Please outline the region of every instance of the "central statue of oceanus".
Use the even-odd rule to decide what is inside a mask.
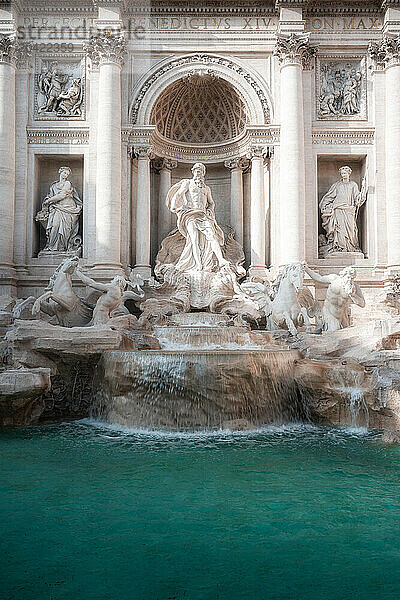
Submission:
[[[176,265],[176,269],[180,271],[204,270],[209,271],[215,270],[216,262],[219,268],[230,264],[223,256],[221,248],[224,244],[224,233],[216,222],[214,208],[215,206],[210,189],[205,182],[206,167],[201,163],[196,163],[192,168],[193,178],[183,180],[172,186],[167,195],[166,203],[168,208],[177,215],[177,228],[187,242]]]
[[[155,319],[195,309],[206,309],[216,313],[227,313],[240,318],[257,319],[261,313],[256,304],[239,286],[239,280],[245,276],[243,249],[234,238],[234,231],[229,227],[225,227],[225,233],[215,219],[215,204],[209,187],[205,182],[206,167],[201,163],[196,163],[192,168],[193,178],[183,179],[171,187],[166,196],[166,205],[177,217],[177,227],[163,241],[156,259],[155,275],[162,285],[148,290],[147,298],[140,306],[146,316]]]

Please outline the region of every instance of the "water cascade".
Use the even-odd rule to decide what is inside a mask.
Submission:
[[[249,428],[268,423],[292,422],[307,419],[307,410],[294,378],[294,366],[300,355],[298,351],[274,346],[266,347],[268,338],[249,331],[244,327],[227,326],[221,323],[223,318],[203,313],[184,314],[185,324],[179,327],[175,318],[170,327],[160,327],[158,333],[160,341],[165,347],[160,350],[138,351],[110,351],[103,354],[99,367],[95,415],[110,423],[131,426],[188,430],[222,428]],[[238,340],[240,336],[242,342],[239,350]]]

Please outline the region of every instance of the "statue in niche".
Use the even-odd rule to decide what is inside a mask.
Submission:
[[[321,333],[322,331],[333,332],[349,326],[349,307],[352,302],[361,307],[365,307],[365,300],[360,287],[355,282],[356,272],[354,268],[350,266],[345,268],[338,274],[331,274],[323,276],[310,269],[306,264],[305,270],[312,279],[320,283],[328,283],[328,287],[325,300],[322,309],[322,322],[314,333]]]
[[[63,166],[58,171],[60,175],[59,181],[53,182],[50,187],[50,191],[43,201],[41,210],[36,214],[36,220],[45,228],[47,241],[43,253],[65,253],[78,255],[81,252],[82,240],[79,234],[79,218],[82,211],[83,204],[76,190],[68,179],[71,173],[71,169],[67,166]]]
[[[144,302],[139,305],[146,318],[158,322],[169,315],[196,309],[207,309],[211,312],[229,314],[238,322],[244,320],[257,320],[261,314],[255,302],[241,288],[238,283],[245,275],[243,250],[234,237],[233,228],[225,227],[225,233],[216,221],[213,200],[210,189],[205,182],[205,166],[201,163],[197,163],[192,167],[193,178],[182,180],[171,187],[166,198],[167,208],[177,215],[177,227],[163,241],[156,258],[155,275],[162,284],[157,288],[146,289]]]
[[[358,237],[357,218],[360,207],[365,203],[367,195],[367,175],[364,176],[360,192],[356,182],[350,180],[352,169],[347,166],[342,166],[339,170],[342,179],[332,185],[328,192],[324,195],[319,205],[321,211],[322,225],[326,233],[326,235],[319,238],[320,256],[324,258],[333,252],[361,252]]]
[[[363,77],[360,68],[360,63],[349,64],[325,64],[321,66],[320,81],[319,112],[319,117],[334,117],[338,118],[359,115],[362,107],[362,89]]]
[[[223,256],[221,248],[224,244],[224,233],[215,220],[214,203],[210,189],[205,183],[205,177],[206,167],[201,163],[196,163],[192,168],[193,178],[183,180],[172,186],[167,195],[166,203],[169,209],[177,215],[177,227],[179,231],[186,240],[185,246],[176,266],[176,270],[185,272],[194,270],[201,271],[214,271],[216,261],[219,268],[230,264]]]
[[[83,90],[80,78],[72,78],[72,76],[67,74],[61,74],[57,68],[57,62],[52,62],[48,70],[38,76],[38,84],[39,90],[45,99],[44,104],[38,108],[38,113],[56,113],[57,116],[81,116],[82,112],[81,107],[83,99]],[[72,79],[71,85],[67,88],[67,84],[70,79]]]

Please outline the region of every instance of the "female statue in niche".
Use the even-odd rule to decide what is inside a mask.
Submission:
[[[50,253],[59,252],[73,254],[77,255],[81,249],[82,240],[79,234],[79,218],[83,204],[76,190],[68,179],[71,173],[71,168],[63,166],[58,171],[60,175],[59,181],[53,182],[50,187],[50,192],[45,198],[42,204],[42,208],[36,216],[36,221],[40,222],[46,231],[47,242],[43,252]]]
[[[320,203],[320,207],[323,227],[326,233],[326,243],[321,246],[320,250],[324,255],[334,252],[361,252],[359,245],[357,222],[359,208],[366,202],[367,189],[366,176],[364,177],[361,192],[356,182],[350,180],[350,176],[353,170],[348,166],[344,166],[339,169],[342,180],[333,184],[329,190],[323,197]]]

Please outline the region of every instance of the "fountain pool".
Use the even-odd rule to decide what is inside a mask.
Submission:
[[[400,595],[400,477],[400,448],[382,446],[378,432],[339,428],[328,428],[305,425],[272,426],[248,432],[162,433],[116,428],[87,421],[0,431],[0,509],[2,514],[0,537],[1,564],[0,597],[5,599],[144,600],[273,600],[278,599],[311,600],[392,599]]]

